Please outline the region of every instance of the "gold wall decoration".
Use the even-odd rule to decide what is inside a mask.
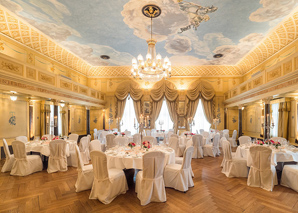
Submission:
[[[92,90],[91,91],[91,97],[97,98],[96,97],[96,91]]]
[[[26,67],[26,77],[31,79],[36,80],[36,70],[32,68],[28,67]]]
[[[240,93],[242,93],[246,91],[247,91],[247,87],[246,86],[248,85],[243,85],[245,86],[240,87]]]
[[[238,94],[238,90],[236,89],[232,91],[232,97],[239,95]]]
[[[248,90],[252,89],[252,83],[250,82],[247,84]]]
[[[10,73],[16,74],[22,76],[23,76],[23,65],[13,62],[12,61],[1,58],[0,61],[0,69],[6,71]]]
[[[285,75],[293,71],[292,68],[292,60],[289,61],[283,64],[283,74]]]
[[[27,63],[33,64],[34,66],[35,62],[35,57],[33,53],[29,52],[27,55]]]
[[[280,66],[271,71],[267,72],[267,82],[271,81],[281,76],[281,68]]]
[[[253,80],[253,86],[254,88],[262,84],[263,82],[263,76],[258,77],[257,79]]]
[[[80,87],[79,86],[79,91],[82,95],[83,94],[87,95],[88,94],[88,90],[86,88]]]
[[[73,85],[73,91],[75,92],[79,92],[79,88],[78,85]]]
[[[38,75],[38,81],[49,84],[54,85],[55,85],[55,77],[50,75],[44,74],[46,73],[39,72]]]
[[[60,88],[66,89],[72,91],[72,83],[61,80],[60,81]]]

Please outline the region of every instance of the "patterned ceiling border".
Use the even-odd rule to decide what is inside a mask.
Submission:
[[[130,66],[92,66],[88,63],[74,54],[68,51],[44,34],[24,21],[16,15],[0,5],[0,32],[21,43],[73,69],[87,76],[99,76],[103,77],[108,76],[130,76]],[[298,11],[296,9],[276,27],[252,50],[234,66],[215,65],[189,66],[173,66],[172,71],[173,76],[233,76],[242,75],[248,72],[255,67],[297,39],[298,33]]]

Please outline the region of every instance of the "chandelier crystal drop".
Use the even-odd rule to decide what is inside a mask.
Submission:
[[[158,6],[154,5],[147,5],[143,7],[142,11],[145,16],[151,18],[151,39],[147,40],[148,48],[147,54],[145,60],[141,54],[138,55],[137,59],[135,58],[132,59],[132,64],[131,75],[135,78],[139,78],[142,80],[152,82],[158,81],[164,78],[166,79],[171,77],[171,63],[168,57],[162,58],[160,54],[156,54],[155,43],[156,45],[156,40],[152,39],[152,18],[156,18],[161,14],[161,10]]]

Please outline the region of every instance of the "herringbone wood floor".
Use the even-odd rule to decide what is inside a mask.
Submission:
[[[221,172],[220,164],[223,157],[211,158],[213,157],[206,157],[203,159],[193,159],[192,166],[195,175],[194,179],[195,187],[191,188],[185,194],[166,187],[167,198],[167,202],[163,203],[151,203],[145,206],[141,206],[132,185],[127,193],[119,196],[109,205],[105,205],[97,200],[88,200],[90,190],[84,192],[76,193],[74,187],[77,176],[76,169],[69,167],[69,171],[49,174],[45,170],[25,177],[17,177],[11,176],[7,173],[0,173],[0,212],[7,212],[95,212],[149,212],[153,213],[158,212],[257,212],[298,212],[298,193],[288,188],[277,185],[272,193],[259,188],[252,188],[247,186],[246,182],[246,178],[227,178]],[[5,161],[0,161],[0,170]]]

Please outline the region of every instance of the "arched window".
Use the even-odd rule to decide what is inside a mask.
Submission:
[[[161,130],[160,129],[160,121],[163,122],[162,129],[163,130],[169,131],[167,130],[172,129],[173,129],[173,123],[170,117],[167,105],[166,100],[164,99],[160,113],[158,118],[155,123],[155,129]]]
[[[202,103],[200,98],[196,113],[194,117],[195,124],[192,128],[192,132],[195,133],[196,133],[196,131],[200,132],[200,129],[204,129],[204,131],[209,131],[211,125],[207,120],[205,116],[205,115]]]
[[[132,135],[137,133],[137,129],[136,131],[134,127],[134,121],[137,125],[137,119],[136,119],[134,107],[132,98],[129,96],[128,95],[126,102],[124,111],[122,119],[123,123],[122,127],[121,125],[121,130],[122,132],[126,130],[130,131]]]

